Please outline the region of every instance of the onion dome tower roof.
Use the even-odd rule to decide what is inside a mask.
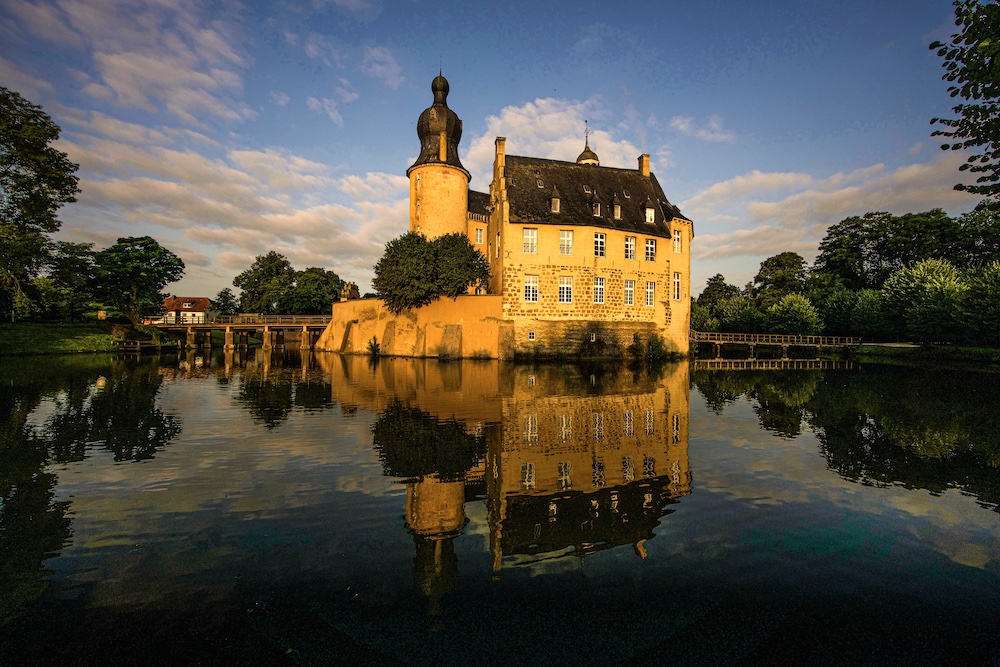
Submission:
[[[581,154],[577,157],[576,162],[578,164],[599,165],[599,158],[597,154],[589,148],[589,139],[585,141],[585,148]]]
[[[410,169],[423,164],[447,164],[465,170],[458,156],[458,147],[462,134],[462,121],[455,112],[448,108],[447,99],[450,87],[446,78],[440,74],[432,80],[431,89],[434,97],[432,105],[422,112],[417,123],[417,132],[421,145],[420,154]],[[441,154],[441,135],[445,136],[445,148],[444,155]]]

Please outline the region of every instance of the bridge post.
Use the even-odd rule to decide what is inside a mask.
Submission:
[[[244,330],[238,333],[239,341],[239,346],[242,348],[247,348],[249,345],[249,337],[250,339],[249,331]]]
[[[195,349],[198,347],[197,342],[197,332],[193,328],[189,326],[186,331],[186,341],[185,345],[186,349]]]
[[[231,326],[226,326],[224,334],[224,350],[232,350],[234,347],[234,338],[233,331]]]
[[[789,346],[787,344],[783,344],[781,345],[782,355],[782,359],[787,359],[788,357],[788,350]]]
[[[265,325],[261,336],[262,340],[262,348],[265,350],[271,350],[273,346],[272,334],[270,330],[269,326]]]
[[[311,349],[313,344],[311,337],[311,333],[309,330],[307,325],[303,325],[302,327],[300,345],[300,349]]]
[[[211,329],[204,331],[203,342],[203,347],[210,350],[212,346],[212,330]]]
[[[755,349],[756,345],[753,342],[749,343],[749,358],[754,359],[756,358],[755,353]]]
[[[280,349],[284,349],[284,330],[279,330],[274,332],[275,344],[275,348]]]

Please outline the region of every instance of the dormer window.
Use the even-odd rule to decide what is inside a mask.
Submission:
[[[623,190],[623,194],[626,199],[630,198],[630,195],[628,191],[627,190]]]
[[[557,197],[553,197],[551,200],[551,212],[557,214],[560,212],[560,199]]]
[[[601,214],[601,204],[598,202],[594,202],[593,205],[593,215],[599,217]]]
[[[187,309],[189,309],[193,307],[193,306],[192,302],[185,302],[182,304],[182,308]]]
[[[539,178],[537,178],[536,181],[537,187],[540,189],[544,188],[544,184],[542,180]]]
[[[613,206],[613,215],[614,219],[619,220],[621,219],[621,207],[618,203]]]
[[[655,223],[655,209],[651,207],[645,207],[645,219],[646,223],[650,223],[651,224]]]
[[[584,186],[583,184],[583,189],[586,194],[591,194],[592,191],[590,186],[585,184]]]

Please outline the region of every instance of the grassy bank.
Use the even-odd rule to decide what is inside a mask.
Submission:
[[[914,346],[896,346],[862,345],[855,352],[857,360],[878,363],[891,363],[951,366],[955,367],[985,369],[993,371],[1000,371],[1000,349],[965,347],[946,345]]]
[[[110,334],[110,328],[94,324],[23,323],[0,324],[0,356],[18,356],[40,354],[50,354],[107,352],[116,350]]]

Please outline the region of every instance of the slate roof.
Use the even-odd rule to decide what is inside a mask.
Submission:
[[[163,309],[168,312],[204,312],[211,306],[211,300],[206,297],[190,297],[170,296],[163,300]],[[190,304],[190,307],[184,307],[184,304]]]
[[[490,194],[478,192],[470,189],[468,192],[468,212],[470,213],[489,216]]]
[[[654,175],[645,178],[638,170],[605,167],[554,160],[508,155],[506,159],[506,178],[511,223],[550,224],[564,226],[589,226],[634,231],[641,234],[671,238],[669,222],[674,218],[689,220],[666,197]],[[652,202],[655,213],[655,223],[645,223],[645,208],[647,201]],[[550,200],[555,192],[560,200],[560,213],[552,213]],[[621,220],[613,219],[613,203],[621,204]],[[593,215],[593,202],[601,202],[601,216]]]

